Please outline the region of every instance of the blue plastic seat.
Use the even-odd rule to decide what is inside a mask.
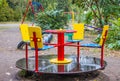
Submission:
[[[67,40],[67,42],[81,42],[83,40]]]
[[[98,44],[94,43],[85,43],[87,44],[82,44],[79,46],[84,47],[89,47],[96,48],[100,48],[102,47]]]

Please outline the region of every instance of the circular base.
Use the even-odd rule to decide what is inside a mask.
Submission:
[[[73,60],[71,59],[66,59],[65,57],[63,61],[60,61],[56,58],[50,60],[51,63],[60,64],[66,64],[71,62]]]
[[[39,62],[38,69],[38,73],[47,74],[76,74],[85,73],[92,72],[105,68],[105,67],[107,63],[104,60],[103,66],[101,66],[100,59],[95,57],[93,57],[83,56],[79,58],[79,62],[77,56],[73,55],[65,55],[66,60],[67,59],[70,59],[73,60],[69,63],[65,64],[55,64],[50,62],[50,58],[51,59],[57,58],[57,55],[41,55],[43,56],[39,56]],[[16,62],[16,67],[17,67],[24,70],[31,71],[35,72],[35,57],[29,57],[28,60],[28,64],[26,64],[26,59],[24,58],[21,59]]]
[[[64,76],[60,75],[62,76],[58,75],[53,75],[47,74],[49,75],[45,74],[46,75],[42,74],[44,75],[35,74],[34,71],[31,76],[31,72],[29,75],[29,72],[23,75],[19,74],[24,70],[21,70],[17,72],[15,76],[15,77],[21,81],[24,81],[22,80],[27,81],[78,81],[76,80],[81,81],[110,81],[109,77],[105,74],[99,71],[94,72],[85,74],[75,75],[67,75],[65,76],[63,75]]]

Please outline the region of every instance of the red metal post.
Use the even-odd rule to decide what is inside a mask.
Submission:
[[[77,62],[79,63],[80,52],[79,48],[80,50],[80,44],[81,43],[77,42]]]
[[[26,41],[25,53],[26,52],[25,56],[26,60],[26,69],[28,69],[28,45]]]
[[[62,33],[58,33],[58,59],[59,61],[63,61],[64,59],[64,33],[60,32]]]
[[[101,61],[100,64],[101,62],[101,67],[103,67],[104,63],[104,45],[105,43],[108,30],[107,31],[106,29],[105,34],[103,38],[103,41],[101,49]]]
[[[104,53],[104,45],[102,45],[101,50],[101,67],[103,67],[104,55],[103,57]]]
[[[64,72],[64,65],[58,65],[58,72]]]
[[[38,52],[37,39],[36,34],[37,33],[33,32],[33,39],[35,47],[35,72],[38,72]]]

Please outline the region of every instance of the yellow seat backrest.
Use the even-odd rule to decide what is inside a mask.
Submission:
[[[29,35],[30,40],[30,44],[31,48],[35,48],[35,47],[33,39],[33,32],[35,32],[37,40],[37,44],[38,48],[42,48],[43,46],[42,36],[42,32],[40,27],[35,27],[37,26],[33,27],[28,27]]]
[[[102,33],[100,40],[99,45],[102,45],[103,43],[103,39],[104,41],[106,31],[108,31],[109,27],[109,25],[105,25],[103,28]]]
[[[28,28],[28,24],[22,24],[21,23],[20,28],[22,39],[24,42],[28,42],[30,40],[29,37]]]
[[[77,31],[75,32],[77,33],[74,33],[72,38],[74,39],[72,40],[83,40],[84,38],[84,24],[82,23],[78,23],[80,24],[73,24],[73,30]]]

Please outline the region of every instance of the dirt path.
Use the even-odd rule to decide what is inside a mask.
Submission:
[[[18,50],[16,49],[17,45],[20,41],[21,39],[19,31],[19,24],[12,25],[12,26],[9,24],[5,25],[4,24],[0,25],[0,81],[25,81],[23,80],[19,80],[15,78],[16,73],[20,70],[19,69],[15,67],[15,64],[17,60],[24,57],[24,51]],[[103,73],[110,78],[110,81],[120,81],[120,59],[119,57],[107,56],[106,55],[105,60],[106,60],[108,64],[106,68],[101,72]],[[89,51],[83,50],[81,50],[82,54],[88,55],[86,54],[90,53],[88,54],[92,55]],[[50,53],[50,52],[54,53],[54,51],[53,50],[49,50],[44,52],[45,53]],[[93,55],[97,56],[99,55],[95,54]],[[30,55],[32,55],[31,53]]]

